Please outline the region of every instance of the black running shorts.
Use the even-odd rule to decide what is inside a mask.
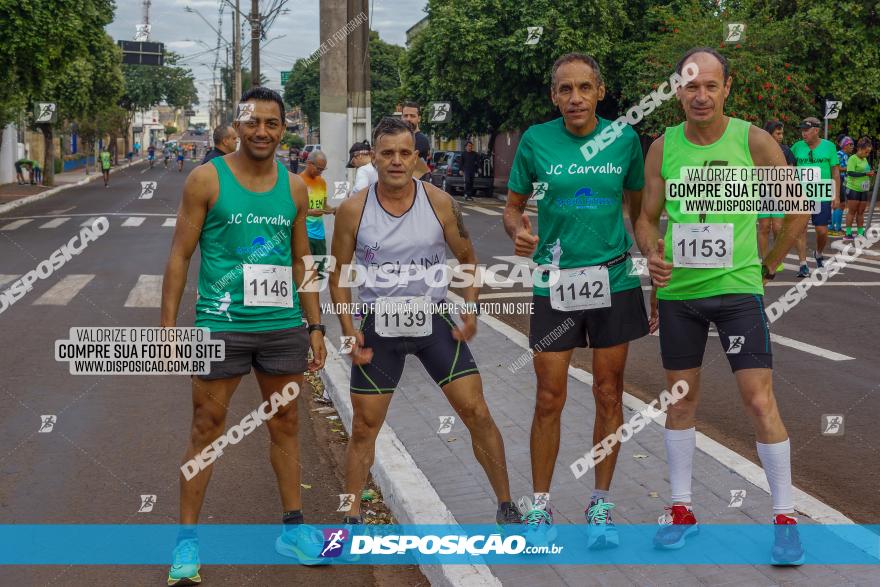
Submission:
[[[683,300],[659,300],[661,356],[664,368],[668,370],[684,370],[701,367],[711,323],[716,326],[723,350],[726,354],[732,371],[749,368],[763,368],[772,369],[772,355],[769,329],[762,296],[751,294],[730,294],[699,299]]]
[[[563,311],[552,309],[549,296],[533,296],[533,313],[530,320],[529,345],[534,352],[555,352],[566,351],[577,347],[604,348],[611,347],[640,338],[648,334],[649,327],[641,286],[624,291],[611,294],[611,307],[587,310]]]
[[[225,341],[225,360],[212,362],[210,374],[197,376],[202,379],[207,380],[225,379],[245,375],[253,369],[270,375],[300,374],[306,371],[310,346],[310,339],[306,326],[270,331],[250,332],[225,332],[211,331],[211,338]]]
[[[359,366],[351,365],[351,393],[369,394],[392,393],[396,389],[404,368],[406,355],[411,354],[415,355],[438,386],[442,387],[461,377],[478,373],[478,369],[467,344],[453,339],[452,330],[455,325],[449,314],[432,314],[432,334],[424,337],[381,337],[375,331],[374,314],[367,314],[361,324],[365,347],[373,350],[373,358],[369,364]]]

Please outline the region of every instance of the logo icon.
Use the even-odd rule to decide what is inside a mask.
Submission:
[[[134,40],[142,42],[148,41],[151,30],[151,24],[136,24],[136,31]]]
[[[334,192],[333,199],[344,199],[350,190],[349,182],[345,181],[334,181]]]
[[[306,273],[299,291],[306,292],[318,292],[326,289],[329,280],[326,279],[326,273],[335,269],[335,258],[330,255],[307,255],[303,257]]]
[[[730,490],[730,501],[727,507],[741,507],[746,496],[746,490]]]
[[[56,108],[56,103],[37,103],[35,110],[36,114],[35,119],[35,123],[46,123],[53,122],[55,118]]]
[[[355,342],[355,336],[340,336],[340,346],[339,351],[340,355],[345,355],[352,353]]]
[[[840,112],[842,108],[842,101],[834,101],[826,100],[826,110],[824,118],[827,119],[837,119]]]
[[[726,23],[726,33],[724,41],[726,43],[738,43],[744,40],[746,25],[742,23]]]
[[[251,120],[253,114],[255,109],[255,104],[251,103],[242,103],[238,105],[237,114],[236,120],[240,122],[245,122]]]
[[[322,550],[319,556],[322,558],[331,558],[340,556],[343,550],[343,546],[349,535],[348,530],[342,528],[338,529],[325,529],[322,530],[324,537],[324,542]]]
[[[549,182],[533,182],[533,188],[532,199],[537,201],[543,199],[549,187]]]
[[[138,513],[148,513],[152,511],[156,503],[157,495],[141,495],[141,504],[138,510]]]
[[[745,342],[745,336],[729,336],[729,344],[728,348],[726,352],[729,354],[739,354],[743,347]]]
[[[157,181],[141,181],[141,193],[138,199],[152,199],[157,188]]]
[[[451,113],[451,105],[447,102],[434,102],[432,105],[432,112],[430,122],[442,123],[448,121],[449,114]]]
[[[354,502],[355,494],[339,494],[340,503],[337,512],[349,512]]]
[[[632,266],[630,270],[629,275],[635,275],[639,276],[644,275],[648,275],[647,260],[646,258],[631,258]]]
[[[455,416],[439,416],[440,426],[437,432],[439,434],[448,434],[452,429],[455,423]]]
[[[527,38],[525,42],[526,45],[535,45],[539,42],[541,37],[543,33],[543,26],[535,26],[533,27],[527,27]]]
[[[41,424],[38,430],[39,433],[49,433],[53,430],[54,426],[57,421],[57,415],[41,415]]]
[[[833,436],[842,436],[844,433],[844,415],[838,414],[822,414],[822,424],[821,431],[822,435]]]

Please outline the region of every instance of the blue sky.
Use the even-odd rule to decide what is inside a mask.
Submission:
[[[216,48],[217,36],[198,15],[184,10],[187,5],[198,11],[216,28],[221,0],[152,0],[150,12],[151,40],[165,43],[165,47],[189,58],[185,62],[195,76],[201,103],[199,109],[206,108],[214,73],[215,51],[209,51],[202,43]],[[319,0],[291,0],[285,5],[289,12],[278,17],[268,34],[270,41],[261,51],[261,71],[269,80],[269,87],[280,89],[280,71],[288,69],[297,58],[310,56],[319,46]],[[378,31],[382,40],[401,45],[405,45],[405,31],[423,17],[427,0],[370,0],[371,14],[371,28]],[[117,40],[132,40],[137,26],[142,20],[142,0],[118,0],[115,20],[106,30]],[[232,39],[232,9],[227,6],[223,11],[221,32],[228,41]],[[251,0],[240,0],[241,10],[248,13]],[[243,18],[243,40],[249,39],[250,30]],[[220,64],[225,66],[226,58],[225,49],[221,49]],[[261,0],[261,6],[266,7],[272,4],[271,0]],[[246,67],[250,59],[247,50],[243,58]],[[275,40],[271,39],[280,35],[285,35]]]

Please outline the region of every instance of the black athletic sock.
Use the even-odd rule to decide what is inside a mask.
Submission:
[[[289,526],[294,525],[303,524],[304,520],[302,510],[283,511],[282,517],[282,521],[285,526]]]

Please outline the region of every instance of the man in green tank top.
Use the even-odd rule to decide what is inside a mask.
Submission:
[[[757,249],[756,214],[682,214],[679,201],[666,200],[667,181],[682,178],[682,167],[729,166],[737,167],[786,166],[785,158],[776,141],[764,130],[724,114],[724,102],[732,89],[727,60],[711,47],[690,49],[676,66],[679,73],[689,62],[698,66],[699,75],[676,92],[687,121],[670,129],[652,144],[646,158],[644,199],[636,230],[638,244],[647,260],[654,285],[658,288],[661,354],[669,386],[683,379],[690,391],[667,412],[665,436],[673,505],[654,541],[657,548],[680,549],[687,538],[697,532],[697,522],[690,506],[693,456],[696,443],[695,416],[699,395],[700,374],[710,323],[714,323],[738,384],[739,390],[756,430],[758,453],[771,490],[776,538],[772,553],[773,564],[803,564],[803,553],[796,530],[790,468],[790,442],[777,408],[772,385],[772,358],[768,325],[763,306],[763,282],[774,278],[774,271],[808,220],[808,215],[786,215],[780,235],[761,263]],[[665,238],[659,238],[659,222],[664,209],[668,217]]]
[[[274,153],[285,130],[283,101],[275,91],[257,87],[243,95],[239,118],[233,125],[241,140],[241,149],[193,170],[186,181],[163,283],[161,326],[176,327],[191,256],[199,245],[201,257],[194,325],[209,328],[212,338],[225,341],[225,360],[213,362],[210,374],[192,377],[193,417],[189,443],[183,460],[185,466],[199,456],[203,463],[190,475],[181,475],[181,529],[168,581],[169,585],[200,583],[198,545],[195,529],[217,450],[212,457],[205,452],[224,431],[227,408],[240,380],[253,368],[264,402],[283,390],[302,387],[304,371],[321,369],[326,356],[317,293],[297,292],[306,272],[302,258],[309,254],[305,220],[308,206],[305,184],[275,160]],[[279,553],[306,561],[313,559],[311,551],[305,553],[308,533],[303,525],[296,401],[290,401],[265,421],[271,440],[270,452],[283,504],[284,531],[275,546]],[[308,333],[301,317],[308,320]],[[310,348],[314,359],[307,360]]]

